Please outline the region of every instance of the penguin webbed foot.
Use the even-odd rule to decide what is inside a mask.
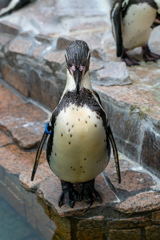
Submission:
[[[72,208],[73,208],[76,201],[80,201],[80,195],[74,188],[72,183],[64,181],[61,181],[62,191],[62,192],[59,198],[59,207],[60,207],[65,204]]]
[[[127,66],[130,66],[128,67],[135,65],[140,65],[139,62],[139,60],[135,58],[130,58],[125,51],[124,49],[123,52],[121,56],[121,60],[125,62]]]
[[[142,54],[144,61],[149,62],[147,61],[152,61],[157,62],[158,59],[160,59],[160,55],[156,54],[151,52],[148,46],[149,45],[144,45],[146,46],[142,46]]]
[[[81,199],[85,199],[83,200],[87,203],[88,207],[89,208],[92,204],[95,201],[99,201],[97,202],[102,203],[102,199],[99,193],[95,190],[94,185],[95,179],[92,180],[87,182],[81,183],[82,190],[81,193]]]

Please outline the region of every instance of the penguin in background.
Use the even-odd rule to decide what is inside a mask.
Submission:
[[[9,14],[15,10],[17,10],[34,1],[36,0],[0,0],[0,17],[5,16],[3,15]]]
[[[142,47],[142,56],[145,61],[156,61],[160,59],[160,55],[151,52],[148,45],[148,40],[151,32],[154,27],[160,25],[160,0],[116,0],[113,5],[111,12],[112,31],[115,39],[117,52],[117,57],[121,57],[121,59],[125,62],[127,66],[139,65],[139,60],[134,58],[130,58],[127,54],[127,50],[131,50],[137,47]]]
[[[67,47],[65,56],[67,65],[67,78],[66,85],[58,105],[53,112],[49,123],[45,127],[45,131],[38,149],[32,173],[31,180],[33,181],[37,168],[43,145],[49,134],[46,152],[47,161],[52,171],[61,181],[62,192],[59,199],[59,207],[66,203],[71,209],[76,201],[85,200],[89,208],[94,201],[102,202],[102,199],[100,195],[94,187],[95,177],[105,169],[110,159],[110,144],[112,145],[119,183],[121,182],[118,154],[114,139],[109,124],[108,119],[102,105],[98,95],[92,88],[89,75],[90,53],[89,48],[86,42],[79,40],[75,40]],[[81,190],[79,193],[75,188],[75,183],[79,183]]]

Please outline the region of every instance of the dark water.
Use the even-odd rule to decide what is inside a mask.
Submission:
[[[44,240],[40,233],[30,226],[26,220],[13,209],[0,195],[0,240]]]

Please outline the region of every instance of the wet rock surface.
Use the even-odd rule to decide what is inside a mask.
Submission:
[[[142,239],[140,240],[158,239],[160,226],[160,206],[159,179],[149,173],[160,176],[159,170],[160,110],[159,84],[160,62],[154,63],[145,63],[141,61],[139,66],[128,68],[115,56],[115,44],[111,32],[109,17],[109,5],[107,1],[88,1],[83,4],[77,1],[46,1],[38,0],[24,8],[0,19],[0,77],[2,78],[0,86],[0,188],[4,193],[5,197],[20,214],[25,215],[32,226],[38,226],[45,235],[45,239],[61,240],[72,239],[83,240],[102,239],[117,240]],[[50,112],[55,108],[64,88],[66,76],[65,50],[69,43],[75,39],[81,39],[86,40],[91,50],[91,78],[94,89],[99,93],[108,116],[118,149],[130,159],[120,155],[120,161],[122,180],[121,184],[117,184],[117,177],[113,159],[103,173],[96,178],[96,188],[102,196],[103,204],[94,203],[92,207],[88,209],[85,202],[78,202],[72,210],[65,205],[60,209],[57,204],[61,189],[59,179],[52,173],[46,161],[45,151],[43,151],[39,167],[33,183],[30,179],[35,157],[37,145],[41,139],[45,123],[49,120]],[[160,53],[160,44],[157,40],[160,33],[160,26],[152,32],[149,44],[153,52]],[[141,60],[139,48],[129,53],[136,56]],[[36,195],[40,204],[38,210],[35,205]],[[33,103],[32,99],[40,103],[41,108]],[[31,204],[34,208],[34,215],[30,209]],[[43,211],[48,215],[47,220],[43,215]],[[43,219],[42,224],[38,222],[39,217]],[[19,186],[19,179],[23,187]]]

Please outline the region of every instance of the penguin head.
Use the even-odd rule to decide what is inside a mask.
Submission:
[[[66,58],[67,68],[69,72],[69,73],[73,78],[75,82],[77,93],[79,95],[80,85],[86,73],[89,69],[90,59],[90,53],[89,48],[86,42],[81,40],[76,40],[72,42],[71,42],[67,48],[65,58]]]

